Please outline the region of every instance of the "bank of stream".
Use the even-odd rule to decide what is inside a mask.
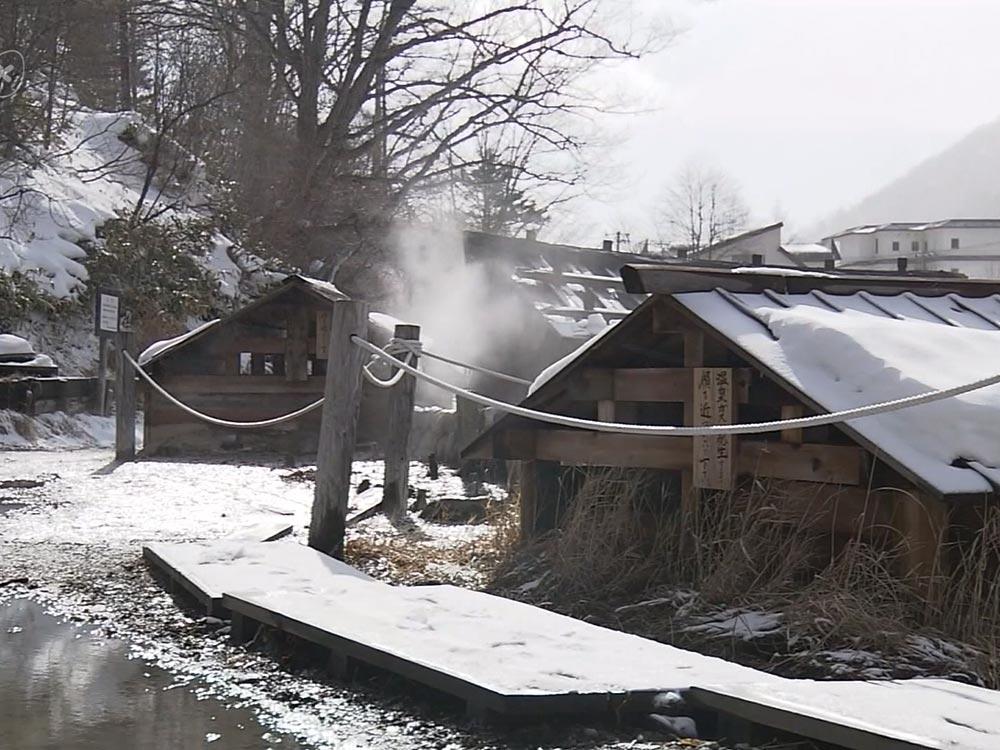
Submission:
[[[164,750],[210,746],[214,750],[301,749],[294,738],[264,729],[249,710],[230,707],[197,692],[197,682],[178,684],[170,674],[129,655],[129,646],[122,641],[93,635],[84,628],[55,618],[30,599],[14,599],[0,607],[0,745],[17,750],[94,750],[119,747]]]

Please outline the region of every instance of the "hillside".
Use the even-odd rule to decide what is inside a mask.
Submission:
[[[138,114],[98,112],[77,106],[67,113],[67,122],[49,148],[39,148],[28,158],[0,163],[0,274],[18,274],[32,281],[47,298],[60,302],[86,298],[90,276],[84,262],[101,244],[101,227],[109,220],[133,210],[138,201],[157,222],[207,218],[210,188],[196,163],[184,185],[174,179],[162,180],[157,173],[143,196],[143,188],[147,173],[149,132]],[[81,307],[56,317],[35,311],[29,318],[9,327],[33,341],[37,349],[52,354],[64,375],[86,372],[92,369],[96,342],[90,334],[89,308]],[[219,299],[231,299],[257,281],[258,260],[239,252],[228,238],[217,232],[191,255],[218,285]]]
[[[862,224],[895,221],[937,220],[947,218],[976,218],[1000,216],[1000,118],[976,129],[951,146],[922,162],[902,176],[850,207],[836,212],[813,226],[807,234],[810,239],[817,239],[848,227]]]

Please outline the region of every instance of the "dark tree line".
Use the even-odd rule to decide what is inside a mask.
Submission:
[[[0,22],[0,49],[19,49],[26,57],[30,83],[20,95],[0,103],[0,158],[27,155],[52,140],[70,91],[83,107],[105,110],[137,110],[153,134],[143,143],[148,188],[130,216],[135,223],[155,217],[165,207],[150,186],[184,180],[194,161],[205,164],[214,183],[225,186],[227,229],[247,242],[299,267],[316,267],[337,280],[378,260],[389,224],[399,216],[418,217],[421,206],[447,196],[468,221],[490,231],[509,232],[545,222],[545,207],[529,194],[534,185],[574,183],[580,177],[575,161],[583,145],[572,122],[595,107],[595,97],[579,85],[584,74],[603,61],[634,56],[635,50],[606,33],[596,0],[7,0]]]

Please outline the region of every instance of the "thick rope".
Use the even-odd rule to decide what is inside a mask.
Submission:
[[[946,399],[1000,383],[1000,374],[995,375],[962,385],[893,400],[821,415],[778,421],[729,425],[715,425],[698,427],[643,425],[588,420],[538,411],[496,400],[453,385],[410,366],[357,336],[351,336],[355,344],[413,375],[456,395],[477,403],[530,419],[569,427],[621,434],[664,436],[697,436],[758,434],[783,430],[827,425],[899,410]]]
[[[322,398],[302,408],[288,414],[270,419],[250,422],[241,422],[222,419],[205,414],[182,402],[163,388],[147,373],[143,369],[128,352],[123,352],[125,358],[146,382],[171,403],[189,414],[208,423],[218,426],[236,429],[254,429],[274,426],[292,421],[309,413],[320,407],[323,402]]]
[[[400,339],[393,337],[381,351],[390,354],[406,354],[407,364],[413,364],[414,358],[420,356],[423,350],[421,342],[414,340]],[[394,375],[387,379],[381,379],[371,371],[371,367],[379,358],[373,355],[368,364],[362,367],[362,373],[367,381],[378,388],[391,389],[407,374],[404,370],[398,369]]]
[[[423,349],[422,356],[429,357],[465,369],[492,376],[498,379],[526,386],[530,386],[533,381],[504,373],[480,366],[452,359],[436,353]]]

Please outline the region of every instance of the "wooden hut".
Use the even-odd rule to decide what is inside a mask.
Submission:
[[[189,406],[212,416],[235,421],[260,421],[289,413],[322,398],[326,370],[331,304],[346,297],[333,284],[293,274],[267,293],[226,318],[210,322],[182,336],[151,345],[139,359],[144,368],[164,389]],[[147,453],[247,448],[294,454],[316,452],[321,412],[320,408],[290,423],[262,429],[236,430],[213,426],[181,410],[144,383],[144,449]],[[376,443],[385,419],[385,394],[364,388],[358,443]],[[392,319],[372,312],[369,337],[382,345],[392,334]]]
[[[480,354],[476,363],[528,379],[532,378],[548,365],[571,352],[592,336],[619,322],[641,303],[645,295],[627,293],[618,271],[624,263],[642,261],[644,256],[615,251],[610,240],[601,248],[587,248],[539,241],[533,238],[506,237],[468,230],[463,235],[464,264],[481,269],[485,283],[481,304],[488,310],[516,310],[518,326],[501,326],[491,333],[491,346]],[[506,399],[523,397],[524,389],[488,377],[474,378],[473,387],[480,392]]]
[[[651,296],[617,325],[541,375],[522,404],[536,409],[595,420],[665,425],[690,425],[760,422],[827,413],[958,385],[1000,372],[1000,283],[953,277],[809,272],[789,269],[633,265],[621,269],[626,291]],[[875,527],[895,529],[905,540],[910,571],[930,570],[950,523],[974,518],[976,509],[995,499],[1000,475],[1000,385],[935,403],[837,424],[740,436],[687,437],[634,435],[565,428],[505,415],[464,450],[463,457],[521,461],[522,531],[530,536],[558,524],[562,508],[573,502],[558,479],[564,467],[593,466],[635,467],[662,470],[677,480],[679,508],[695,510],[707,491],[730,491],[749,479],[776,481],[803,492],[785,495],[819,498],[809,511],[816,526],[844,535]]]

